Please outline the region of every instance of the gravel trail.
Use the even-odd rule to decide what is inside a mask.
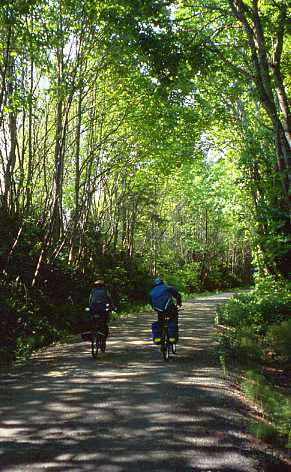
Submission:
[[[231,295],[227,293],[208,297],[201,297],[185,304],[180,317],[180,339],[176,356],[171,358],[169,363],[164,362],[157,347],[152,345],[150,337],[150,324],[154,318],[154,314],[132,315],[112,325],[107,352],[94,361],[91,357],[89,345],[78,340],[71,344],[53,346],[40,352],[29,361],[0,375],[0,470],[7,472],[37,471],[64,472],[96,472],[189,472],[200,471],[249,472],[278,470],[265,468],[265,454],[261,445],[246,432],[245,424],[252,412],[242,403],[238,392],[228,383],[218,362],[217,347],[213,338],[213,318],[216,305],[225,301]]]

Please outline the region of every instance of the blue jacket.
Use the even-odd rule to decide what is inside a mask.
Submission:
[[[155,286],[150,292],[150,303],[153,308],[157,311],[164,311],[168,309],[172,305],[174,305],[172,297],[176,298],[178,306],[181,304],[181,296],[177,290],[174,286],[165,285],[164,283],[160,283],[160,284]]]

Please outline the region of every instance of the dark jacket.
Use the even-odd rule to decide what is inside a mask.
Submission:
[[[153,308],[157,311],[165,311],[175,304],[173,303],[172,297],[176,298],[178,305],[181,305],[181,296],[177,290],[174,286],[167,285],[163,283],[159,283],[161,284],[155,286],[150,292],[150,303]]]
[[[93,306],[97,306],[97,305],[106,307],[107,304],[109,304],[110,311],[111,310],[115,308],[110,292],[104,287],[102,285],[101,287],[97,287],[92,289],[90,293],[89,300],[89,307],[92,308]]]

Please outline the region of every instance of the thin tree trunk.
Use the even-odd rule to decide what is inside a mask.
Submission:
[[[14,207],[13,190],[13,175],[16,162],[16,156],[17,134],[17,125],[16,112],[12,109],[9,113],[9,123],[8,121],[9,130],[10,146],[7,165],[5,174],[4,179],[5,184],[4,187],[4,199],[8,208],[10,212],[13,212]],[[12,62],[10,70],[10,79],[8,85],[8,96],[12,97],[14,90],[14,82],[12,78],[14,73],[14,65]]]
[[[55,150],[55,162],[54,185],[53,202],[51,224],[52,231],[51,235],[52,239],[52,243],[56,244],[60,239],[63,229],[62,205],[63,183],[63,168],[64,164],[63,159],[64,158],[62,145],[63,125],[63,93],[62,88],[63,66],[63,51],[60,46],[57,51],[57,65],[58,87],[57,109],[56,118]]]
[[[30,78],[29,99],[29,103],[28,126],[28,162],[27,166],[26,189],[26,213],[28,214],[31,207],[32,199],[32,172],[33,150],[32,140],[33,138],[33,113],[32,100],[34,84],[33,78],[34,70],[34,65],[31,59],[30,66]]]

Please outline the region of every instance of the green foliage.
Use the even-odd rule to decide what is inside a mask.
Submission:
[[[197,151],[194,162],[185,162],[166,183],[165,193],[160,192],[159,205],[155,205],[156,211],[162,208],[161,218],[156,220],[153,227],[156,237],[155,252],[157,271],[163,273],[168,280],[172,279],[186,291],[223,289],[250,283],[251,278],[250,255],[250,243],[241,216],[244,212],[239,192],[236,186],[236,172],[232,166],[227,164],[222,161],[206,163],[201,153]]]
[[[25,352],[25,345],[33,347],[32,332],[41,332],[34,345],[49,342],[48,330],[55,328],[60,332],[75,328],[96,272],[101,273],[110,287],[117,304],[124,310],[145,302],[153,274],[158,273],[185,293],[208,289],[214,290],[249,284],[252,278],[251,255],[254,250],[260,271],[288,273],[289,233],[276,165],[276,154],[268,117],[258,104],[258,91],[251,80],[246,80],[242,67],[249,76],[252,66],[243,28],[233,28],[233,17],[227,3],[211,0],[195,2],[195,8],[181,1],[175,7],[166,1],[46,1],[7,1],[0,8],[0,62],[4,72],[0,96],[1,133],[16,144],[16,154],[5,148],[1,157],[4,179],[0,197],[0,216],[7,224],[0,228],[0,265],[6,269],[4,307],[7,332],[13,332],[12,325],[18,326],[12,339],[14,353],[16,338],[19,352]],[[266,324],[285,319],[286,304],[270,285],[268,299],[267,290],[233,302],[221,315],[222,321],[239,330],[241,335],[231,341],[241,352],[252,351],[254,357],[259,355]],[[271,51],[274,32],[279,20],[280,8],[259,7],[264,20],[267,50]],[[282,58],[286,60],[286,45],[283,41]],[[252,337],[248,331],[250,325],[254,327]],[[35,288],[30,287],[36,275]],[[256,338],[259,348],[255,353]]]
[[[275,323],[267,329],[265,341],[266,350],[267,349],[277,356],[281,356],[287,361],[291,362],[291,312],[290,314],[290,319],[283,321],[280,323]]]
[[[271,384],[267,383],[263,375],[253,370],[246,373],[246,378],[242,384],[242,389],[247,396],[256,401],[260,406],[267,418],[273,425],[256,424],[255,427],[256,433],[262,437],[266,437],[273,438],[275,431],[285,436],[285,444],[288,444],[288,441],[291,435],[291,400],[290,393],[282,393]]]
[[[181,292],[188,293],[194,293],[200,291],[199,269],[199,263],[191,262],[180,267],[179,265],[171,264],[167,264],[165,260],[165,267],[162,269],[161,267],[161,275],[168,283],[173,285],[177,287]]]
[[[217,322],[227,327],[219,337],[223,352],[233,353],[244,362],[251,361],[254,366],[271,363],[272,368],[287,368],[286,376],[288,373],[288,366],[291,360],[291,300],[290,283],[271,277],[258,277],[256,288],[251,292],[238,295],[217,310]],[[269,423],[265,422],[255,422],[250,425],[251,432],[258,437],[273,441],[279,434],[283,437],[285,446],[290,443],[291,429],[291,398],[289,389],[281,389],[267,382],[264,376],[256,370],[249,370],[242,384],[243,392],[259,405]]]
[[[228,303],[217,308],[217,323],[231,327],[231,329],[224,332],[221,336],[221,342],[224,346],[235,350],[241,357],[262,358],[271,350],[274,356],[285,356],[288,360],[290,357],[290,343],[291,299],[289,283],[279,282],[269,276],[259,282],[255,290],[249,293],[235,295]]]
[[[76,326],[76,316],[79,310],[75,305],[68,307],[65,300],[63,304],[49,294],[51,289],[53,293],[53,287],[46,283],[46,290],[32,289],[19,279],[15,280],[11,280],[7,277],[1,279],[0,284],[1,290],[4,295],[0,300],[1,311],[0,318],[1,332],[3,332],[1,350],[7,354],[2,359],[4,363],[14,359],[26,357],[30,355],[33,351],[54,341],[61,338]],[[64,291],[69,286],[65,284],[63,287]],[[66,298],[63,293],[62,297]]]
[[[262,439],[273,443],[273,445],[275,441],[278,437],[278,433],[275,427],[270,424],[262,422],[256,422],[252,421],[249,425],[248,429],[252,434],[253,435],[259,439]]]
[[[233,341],[233,346],[236,350],[239,355],[243,358],[260,359],[262,355],[262,349],[259,342],[258,343],[258,338],[252,327],[243,326],[238,330],[235,338],[235,342]]]
[[[291,313],[291,298],[289,290],[289,284],[279,283],[271,278],[267,278],[257,285],[255,290],[247,293],[236,295],[225,305],[218,307],[217,313],[219,323],[226,324],[233,327],[240,326],[249,326],[250,324],[257,327],[257,332],[263,334],[267,324],[286,319]]]

